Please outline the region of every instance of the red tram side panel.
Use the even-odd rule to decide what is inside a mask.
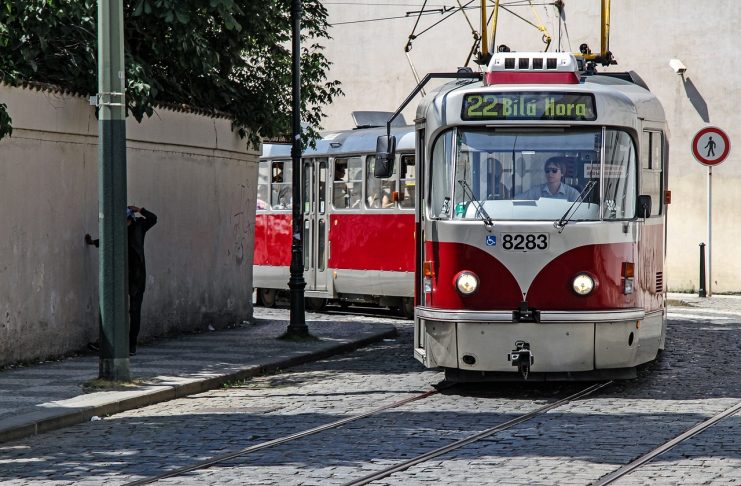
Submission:
[[[329,235],[330,248],[329,267],[333,269],[368,270],[391,272],[414,272],[414,214],[371,215],[361,214],[332,214],[330,218]]]
[[[291,261],[291,222],[292,218],[290,214],[261,214],[257,213],[255,221],[255,232],[254,265],[261,266],[288,267]]]

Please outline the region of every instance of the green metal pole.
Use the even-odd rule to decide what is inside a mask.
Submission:
[[[126,156],[124,51],[123,38],[123,9],[122,0],[98,0],[98,91],[97,102],[99,109],[99,220],[100,244],[99,291],[101,321],[101,350],[99,366],[99,377],[106,380],[121,381],[130,380],[129,362],[127,282],[128,264],[126,213],[127,201]]]

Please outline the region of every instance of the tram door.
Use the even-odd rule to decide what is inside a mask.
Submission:
[[[328,164],[326,158],[303,159],[303,176],[304,186],[303,190],[304,240],[303,252],[304,258],[304,277],[307,285],[306,289],[322,291],[327,289],[326,277],[327,257],[326,251],[328,218],[327,211],[327,170]]]

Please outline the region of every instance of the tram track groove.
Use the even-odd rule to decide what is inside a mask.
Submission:
[[[364,477],[344,484],[343,486],[358,486],[365,485],[377,480],[383,479],[395,473],[403,471],[415,465],[429,460],[505,430],[566,404],[589,395],[613,383],[613,380],[595,384],[569,396],[505,422],[468,437],[431,451]]]
[[[352,416],[299,432],[257,444],[235,451],[212,457],[202,461],[157,475],[125,483],[124,486],[138,486],[153,483],[165,479],[182,475],[186,473],[202,469],[206,469],[214,465],[252,453],[325,431],[340,427],[346,424],[375,415],[384,411],[400,407],[410,403],[428,398],[456,385],[454,384],[444,384],[434,389],[376,408],[364,413]]]
[[[605,486],[627,475],[662,454],[698,434],[709,428],[720,421],[729,417],[741,410],[741,401],[737,404],[694,426],[677,436],[631,462],[604,476],[592,484],[592,486]]]

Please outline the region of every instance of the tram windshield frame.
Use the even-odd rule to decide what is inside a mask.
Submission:
[[[461,126],[448,129],[437,136],[432,147],[429,181],[428,217],[433,219],[515,221],[553,221],[561,219],[571,207],[569,221],[631,220],[636,218],[637,184],[637,152],[634,138],[625,130],[600,126],[580,127],[494,127]]]

